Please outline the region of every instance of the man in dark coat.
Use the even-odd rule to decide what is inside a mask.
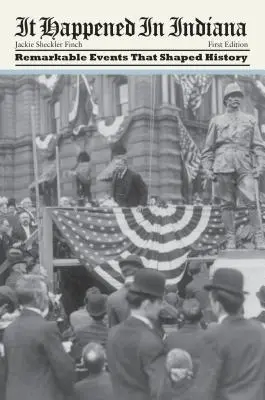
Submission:
[[[120,261],[119,264],[120,267],[125,280],[124,285],[119,289],[110,295],[109,296],[107,302],[107,310],[109,325],[111,327],[116,325],[123,321],[129,316],[130,312],[130,308],[126,298],[129,288],[133,281],[136,271],[144,267],[139,256],[131,255],[126,258]]]
[[[127,300],[131,308],[131,316],[124,321],[110,330],[107,345],[107,353],[108,365],[111,377],[115,399],[120,400],[145,400],[156,399],[160,393],[164,370],[164,345],[162,337],[159,334],[155,325],[160,313],[165,286],[165,278],[159,271],[148,269],[142,269],[137,272],[135,276],[134,282],[128,291]]]
[[[147,204],[148,196],[148,191],[147,187],[140,174],[137,173],[128,168],[126,156],[126,150],[121,146],[117,146],[113,151],[113,156],[116,163],[116,167],[113,175],[112,182],[112,197],[120,207],[129,207],[144,206]]]
[[[209,272],[205,263],[202,263],[197,261],[189,262],[189,270],[188,268],[189,273],[192,277],[192,281],[188,283],[185,289],[185,298],[189,299],[190,298],[194,298],[198,300],[203,313],[203,318],[206,323],[213,322],[211,321],[217,321],[211,309],[209,298],[209,293],[203,288],[209,281]]]
[[[210,291],[210,300],[212,308],[218,319],[218,324],[205,332],[204,341],[202,347],[200,362],[200,366],[193,386],[194,392],[192,398],[199,400],[226,400],[247,399],[264,400],[265,396],[265,331],[261,324],[257,321],[245,319],[242,314],[242,308],[244,300],[243,281],[243,276],[241,272],[237,270],[229,268],[218,268],[213,276],[212,282],[205,287]]]
[[[85,400],[89,399],[98,400],[110,400],[114,399],[113,395],[113,391],[111,381],[108,373],[104,370],[105,364],[105,360],[106,356],[103,347],[97,343],[92,342],[87,344],[83,350],[82,355],[83,363],[88,373],[87,377],[80,381],[75,385],[75,400]]]
[[[6,379],[6,400],[27,400],[31,399],[46,400],[64,400],[68,394],[72,393],[75,376],[74,371],[74,365],[70,357],[66,354],[62,345],[56,323],[47,321],[42,317],[48,311],[48,296],[46,284],[38,277],[34,275],[29,275],[22,278],[17,285],[17,290],[18,300],[23,308],[20,316],[6,328],[3,339],[5,351]]]
[[[107,296],[99,292],[100,293],[90,293],[87,298],[87,304],[86,306],[87,312],[91,318],[91,319],[86,326],[83,326],[75,331],[75,342],[72,348],[71,355],[73,355],[76,361],[79,361],[81,357],[83,348],[89,343],[92,342],[100,343],[101,345],[105,347],[107,340],[108,332],[108,328],[105,317],[106,313],[106,298]]]
[[[14,226],[12,232],[12,236],[13,242],[22,242],[26,241],[37,228],[36,227],[31,225],[30,216],[27,211],[22,211],[19,215],[19,219],[18,223]]]
[[[260,322],[265,325],[265,285],[261,286],[259,290],[256,294],[257,298],[259,299],[260,305],[262,309],[261,313],[255,318]]]
[[[27,262],[22,251],[20,249],[12,248],[8,251],[7,256],[7,258],[9,274],[4,284],[15,290],[17,282],[17,281],[27,273]]]
[[[184,323],[180,329],[170,333],[167,337],[165,341],[168,350],[176,348],[182,349],[186,351],[191,355],[193,362],[198,364],[200,356],[201,346],[203,342],[203,338],[204,332],[200,325],[200,321],[202,317],[202,313],[200,305],[197,299],[189,299],[184,301],[182,307],[182,311],[184,318]]]
[[[11,231],[11,228],[7,218],[1,216],[0,221],[0,267],[5,262],[9,248],[12,246],[12,240],[10,235]],[[7,275],[4,270],[2,271],[3,266],[1,269],[0,280],[0,285],[4,284],[7,277]]]

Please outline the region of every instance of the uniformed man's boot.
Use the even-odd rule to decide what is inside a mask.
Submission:
[[[234,212],[233,210],[225,209],[226,210],[222,210],[222,217],[225,228],[226,234],[226,249],[230,250],[235,249],[236,249],[236,237],[234,219]]]
[[[264,235],[260,225],[260,222],[257,209],[250,209],[249,212],[249,217],[250,223],[253,229],[254,235],[255,248],[261,250],[265,250],[265,244]]]
[[[261,230],[255,233],[255,248],[261,250],[265,250],[265,244],[264,235],[262,231]]]

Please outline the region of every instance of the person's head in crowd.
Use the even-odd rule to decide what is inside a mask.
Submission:
[[[119,263],[120,268],[124,279],[125,286],[128,287],[130,286],[134,279],[134,277],[137,271],[143,269],[144,267],[140,257],[133,255],[129,255],[126,259],[122,259]]]
[[[169,304],[176,308],[178,308],[178,307],[180,303],[180,298],[176,292],[169,292],[165,294],[165,299],[167,302]]]
[[[151,206],[155,206],[157,203],[157,198],[154,196],[152,196],[149,201],[149,205]]]
[[[41,265],[39,263],[35,263],[31,270],[30,271],[31,274],[38,275],[45,281],[47,280],[48,276],[46,269]]]
[[[198,324],[201,320],[203,316],[199,301],[194,298],[190,298],[192,299],[187,299],[183,301],[182,308],[182,312],[184,319],[185,322],[191,324]]]
[[[192,359],[190,355],[187,351],[181,349],[175,348],[170,351],[167,355],[165,364],[166,370],[171,380],[174,384],[181,385],[192,378],[193,370],[193,364]]]
[[[28,197],[27,197],[23,199],[20,204],[21,206],[22,207],[28,210],[31,210],[33,206],[32,204],[32,200]]]
[[[26,274],[27,272],[27,263],[23,261],[19,262],[18,262],[13,265],[11,269],[13,273],[14,272],[21,274]]]
[[[256,294],[257,297],[260,303],[260,306],[263,308],[265,308],[265,286],[263,285],[262,285],[259,290]]]
[[[90,292],[86,297],[86,309],[88,313],[93,319],[97,320],[101,320],[105,317],[107,310],[107,296],[105,295],[100,292]]]
[[[194,276],[201,272],[201,270],[202,266],[200,261],[192,261],[189,263],[188,270],[189,274],[192,276]]]
[[[18,302],[16,293],[14,290],[7,286],[0,286],[0,318],[5,314],[7,313],[11,314],[12,313],[16,310],[18,306]]]
[[[38,257],[35,256],[29,253],[25,253],[24,256],[24,260],[26,261],[27,265],[27,270],[30,274],[34,269],[37,264]]]
[[[4,213],[3,214],[7,213],[7,207],[8,199],[5,197],[0,197],[0,213]]]
[[[15,248],[11,248],[7,253],[7,257],[8,265],[11,271],[13,272],[17,272],[22,274],[27,272],[27,263],[24,257],[24,256],[23,252],[19,249]]]
[[[243,274],[239,271],[235,269],[229,268],[220,268],[216,270],[210,283],[203,287],[210,292],[209,295],[212,310],[214,314],[218,317],[225,315],[235,315],[242,314],[243,305],[245,298],[246,293],[243,289],[244,285],[244,279]]]
[[[84,299],[84,305],[86,305],[89,298],[91,294],[97,293],[101,293],[100,289],[98,287],[94,286],[91,287],[86,290],[86,293]]]
[[[152,321],[157,321],[163,306],[163,300],[165,289],[165,278],[163,274],[156,270],[147,268],[145,268],[136,272],[133,283],[131,285],[126,296],[126,298],[131,309],[131,313],[137,315],[145,317]]]
[[[59,206],[62,207],[71,207],[71,205],[70,198],[66,196],[62,197],[61,197],[59,202]]]
[[[11,227],[8,220],[5,218],[1,218],[0,216],[0,235],[1,237],[4,233],[5,234],[9,235],[11,230]]]
[[[41,311],[45,316],[48,312],[49,308],[49,302],[48,289],[46,283],[37,275],[30,274],[24,276],[19,279],[16,285],[16,291],[18,299],[19,304],[23,307],[28,307],[35,308]]]
[[[28,227],[30,224],[30,216],[27,211],[23,211],[19,213],[19,220],[21,225],[25,227]]]
[[[9,198],[11,199],[8,199],[7,207],[7,211],[10,215],[11,214],[15,215],[17,211],[16,200],[14,198]]]
[[[78,205],[78,201],[76,199],[70,198],[70,207],[77,207]]]
[[[83,348],[82,355],[82,359],[84,367],[86,368],[90,376],[91,375],[97,375],[101,373],[104,369],[106,358],[106,356],[104,348],[99,343],[91,342],[90,342]]]

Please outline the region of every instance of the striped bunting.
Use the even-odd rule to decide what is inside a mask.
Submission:
[[[140,212],[137,208],[116,208],[110,209],[92,208],[88,210],[52,209],[52,219],[66,240],[73,253],[90,272],[95,274],[112,288],[117,288],[122,285],[123,279],[119,266],[119,261],[131,254],[136,254],[140,256],[145,267],[157,269],[164,273],[168,283],[172,284],[180,281],[185,271],[185,264],[192,245],[199,240],[208,225],[212,212],[211,207],[181,206],[177,207],[171,206],[166,208],[146,207]]]
[[[140,256],[145,267],[157,269],[163,272],[169,285],[180,282],[185,271],[185,266],[188,256],[197,255],[206,255],[214,251],[215,253],[224,246],[225,241],[220,209],[216,207],[206,206],[171,206],[163,208],[155,207],[144,207],[141,212],[136,208],[95,208],[75,210],[71,209],[51,209],[52,219],[69,245],[73,253],[90,272],[95,275],[111,288],[118,288],[123,284],[123,279],[119,265],[119,261],[131,254],[136,254]],[[238,237],[243,241],[251,239],[251,232],[248,228],[248,211],[243,208],[236,212],[236,224]],[[265,222],[265,214],[263,208],[263,219]]]

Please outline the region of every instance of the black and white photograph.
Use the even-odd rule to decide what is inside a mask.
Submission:
[[[7,400],[203,400],[265,400],[265,394],[265,96],[265,75],[250,73],[219,73],[171,71],[160,73],[110,71],[96,74],[82,71],[59,73],[55,69],[54,74],[14,73],[0,74],[0,399]]]

